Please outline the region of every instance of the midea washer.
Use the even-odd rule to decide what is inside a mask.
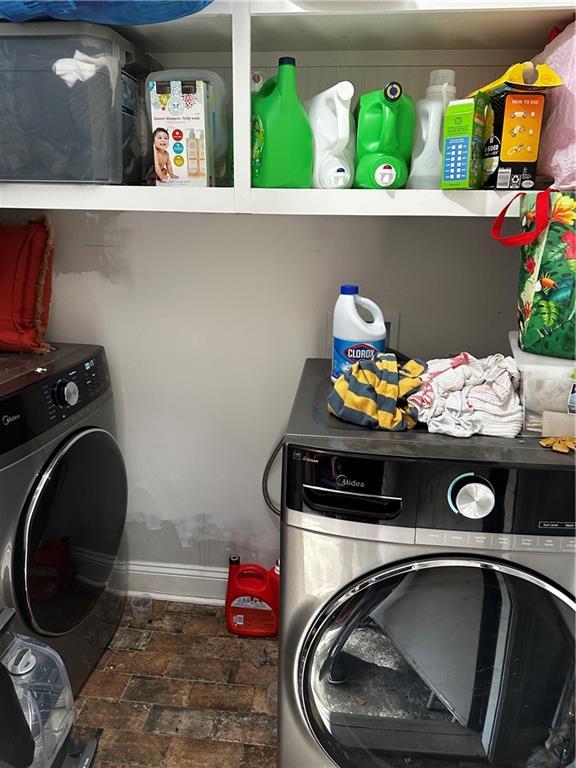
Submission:
[[[421,432],[377,433],[344,424],[328,415],[324,401],[330,389],[329,361],[309,360],[306,364],[290,420],[284,451],[282,522],[282,604],[280,657],[279,726],[280,768],[563,768],[575,765],[574,726],[574,460],[542,449],[535,439],[453,438]]]
[[[115,564],[124,527],[127,499],[127,483],[123,458],[115,438],[115,424],[112,389],[104,348],[97,346],[60,344],[47,355],[0,354],[0,606],[17,611],[10,630],[37,637],[57,650],[65,660],[73,688],[77,691],[97,662],[118,625],[123,600],[108,590],[109,579]]]

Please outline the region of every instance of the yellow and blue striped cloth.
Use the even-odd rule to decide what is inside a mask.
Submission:
[[[419,389],[422,383],[421,376],[426,371],[426,365],[419,360],[410,360],[401,367],[393,353],[379,353],[373,360],[356,362],[350,371],[340,376],[327,400],[328,411],[342,420],[368,428],[393,431],[402,431],[413,428],[417,422],[417,409],[407,403],[407,397]]]

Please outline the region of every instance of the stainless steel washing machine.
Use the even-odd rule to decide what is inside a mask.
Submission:
[[[0,607],[15,608],[16,615],[10,629],[37,637],[57,650],[64,660],[76,692],[96,664],[118,624],[122,608],[122,598],[108,589],[124,527],[127,499],[125,463],[115,438],[113,396],[104,348],[97,346],[60,344],[47,355],[0,354]]]
[[[452,438],[424,433],[376,433],[349,426],[326,414],[325,400],[330,388],[329,361],[309,360],[306,364],[290,420],[284,452],[282,520],[282,596],[279,713],[280,768],[547,768],[575,766],[574,723],[575,520],[573,459],[542,450],[535,439]]]

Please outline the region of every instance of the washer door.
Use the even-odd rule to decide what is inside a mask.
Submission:
[[[413,561],[369,575],[332,601],[316,620],[303,644],[298,673],[300,701],[310,728],[324,751],[342,768],[433,768],[485,766],[496,768],[566,768],[574,765],[574,638],[575,602],[562,591],[530,573],[504,563],[461,558]]]
[[[21,592],[29,623],[36,632],[47,635],[62,635],[76,628],[89,614],[106,588],[117,556],[126,516],[127,486],[125,467],[119,447],[111,434],[101,429],[92,428],[80,432],[68,439],[58,450],[43,470],[23,515],[15,571],[21,580]]]

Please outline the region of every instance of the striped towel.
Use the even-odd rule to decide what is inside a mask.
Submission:
[[[342,374],[336,382],[327,400],[327,406],[330,413],[343,420],[368,428],[393,431],[402,431],[413,428],[417,422],[417,409],[407,403],[407,397],[418,390],[422,382],[420,377],[426,369],[425,363],[412,359],[400,368],[395,355],[391,353],[381,354],[370,361],[360,361],[354,364],[350,371]]]

